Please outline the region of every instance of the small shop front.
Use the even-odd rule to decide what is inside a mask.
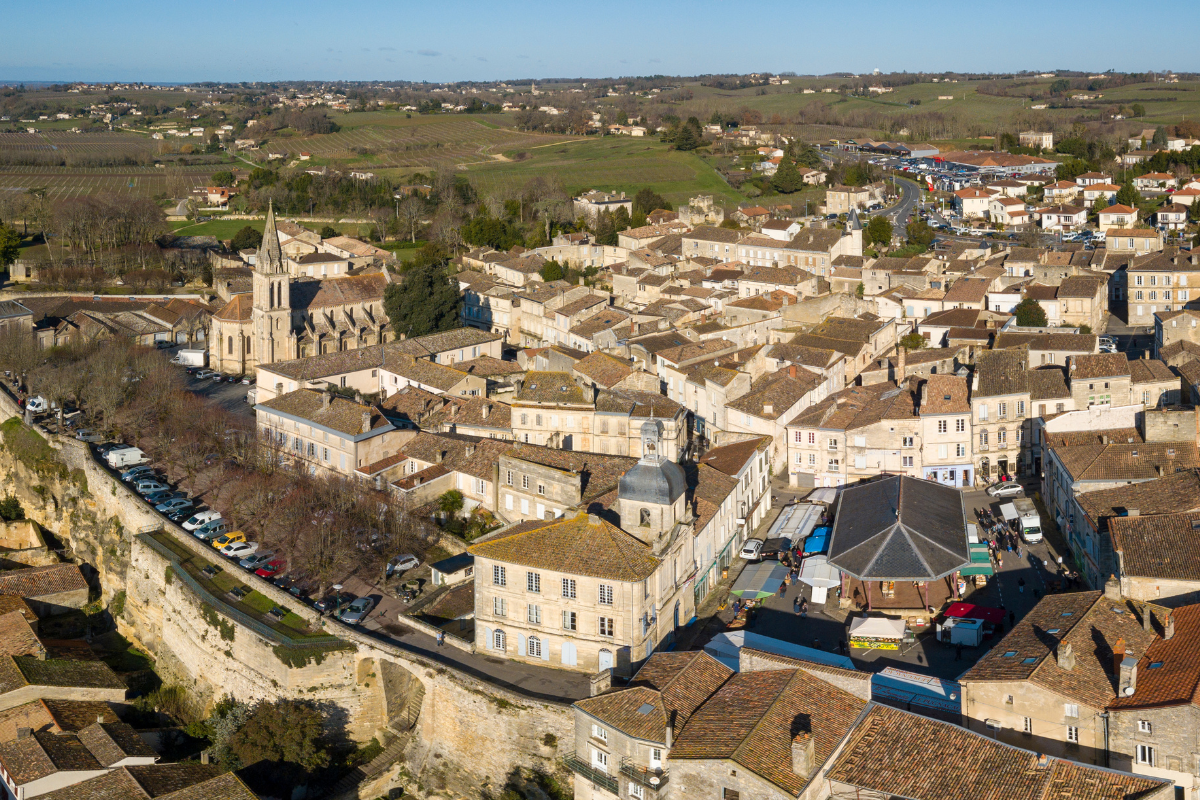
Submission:
[[[948,487],[972,487],[974,476],[974,467],[970,464],[925,467],[923,477],[927,480],[934,481]]]

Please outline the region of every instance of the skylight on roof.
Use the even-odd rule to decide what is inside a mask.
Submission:
[[[1052,634],[1056,634],[1060,633],[1061,629],[1059,628],[1052,628],[1047,631],[1047,633]]]
[[[1126,612],[1126,609],[1118,607],[1113,607],[1112,610],[1114,613],[1123,614]]]
[[[637,713],[644,715],[649,714],[654,711],[654,706],[650,704],[646,703],[640,706],[637,710]]]
[[[1160,661],[1156,661],[1149,664],[1149,668],[1161,668],[1165,662]]]
[[[1073,611],[1065,611],[1060,615],[1063,617],[1068,617],[1073,616]]]
[[[1017,655],[1017,651],[1008,651],[1004,653],[1003,657],[1007,658],[1011,657],[1015,657]]]
[[[1037,659],[1036,657],[1028,657],[1022,660],[1022,664],[1031,664],[1036,663]]]

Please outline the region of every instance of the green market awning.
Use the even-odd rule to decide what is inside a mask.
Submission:
[[[739,576],[730,592],[745,599],[759,599],[769,597],[777,593],[788,571],[786,567],[776,561],[764,561],[747,565]]]
[[[969,544],[970,558],[970,564],[959,571],[962,576],[984,575],[994,575],[994,570],[989,552],[986,544]]]

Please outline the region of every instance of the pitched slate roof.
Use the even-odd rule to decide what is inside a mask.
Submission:
[[[911,800],[960,800],[966,797],[988,800],[1135,800],[1169,785],[1166,781],[1141,777],[1113,770],[1083,765],[1057,758],[1040,759],[1039,754],[1007,745],[957,725],[872,703],[826,772],[827,780],[859,788],[873,795],[901,797]]]
[[[583,513],[554,520],[517,523],[474,543],[467,551],[478,557],[552,571],[629,582],[640,581],[652,575],[661,561],[653,556],[649,547],[616,526],[598,517]]]
[[[695,712],[675,741],[668,757],[673,760],[732,760],[796,797],[849,731],[865,705],[864,701],[800,669],[740,672],[733,676]],[[815,762],[812,773],[800,777],[792,768],[792,743],[796,735],[807,734],[813,738]]]
[[[383,429],[391,429],[392,425],[378,409],[338,396],[330,397],[328,406],[324,405],[325,393],[307,389],[298,389],[263,402],[255,406],[279,412],[351,436],[355,436]],[[368,431],[364,431],[364,414],[366,418]]]
[[[929,580],[944,576],[967,564],[970,560],[966,537],[966,520],[961,493],[950,487],[907,476],[894,476],[863,485],[846,488],[842,493],[829,544],[829,562],[843,571],[861,579],[894,580]]]

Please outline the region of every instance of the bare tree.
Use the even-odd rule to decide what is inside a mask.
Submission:
[[[397,209],[403,230],[407,231],[411,242],[415,243],[415,235],[417,228],[426,212],[425,202],[418,196],[413,194],[401,201]]]

